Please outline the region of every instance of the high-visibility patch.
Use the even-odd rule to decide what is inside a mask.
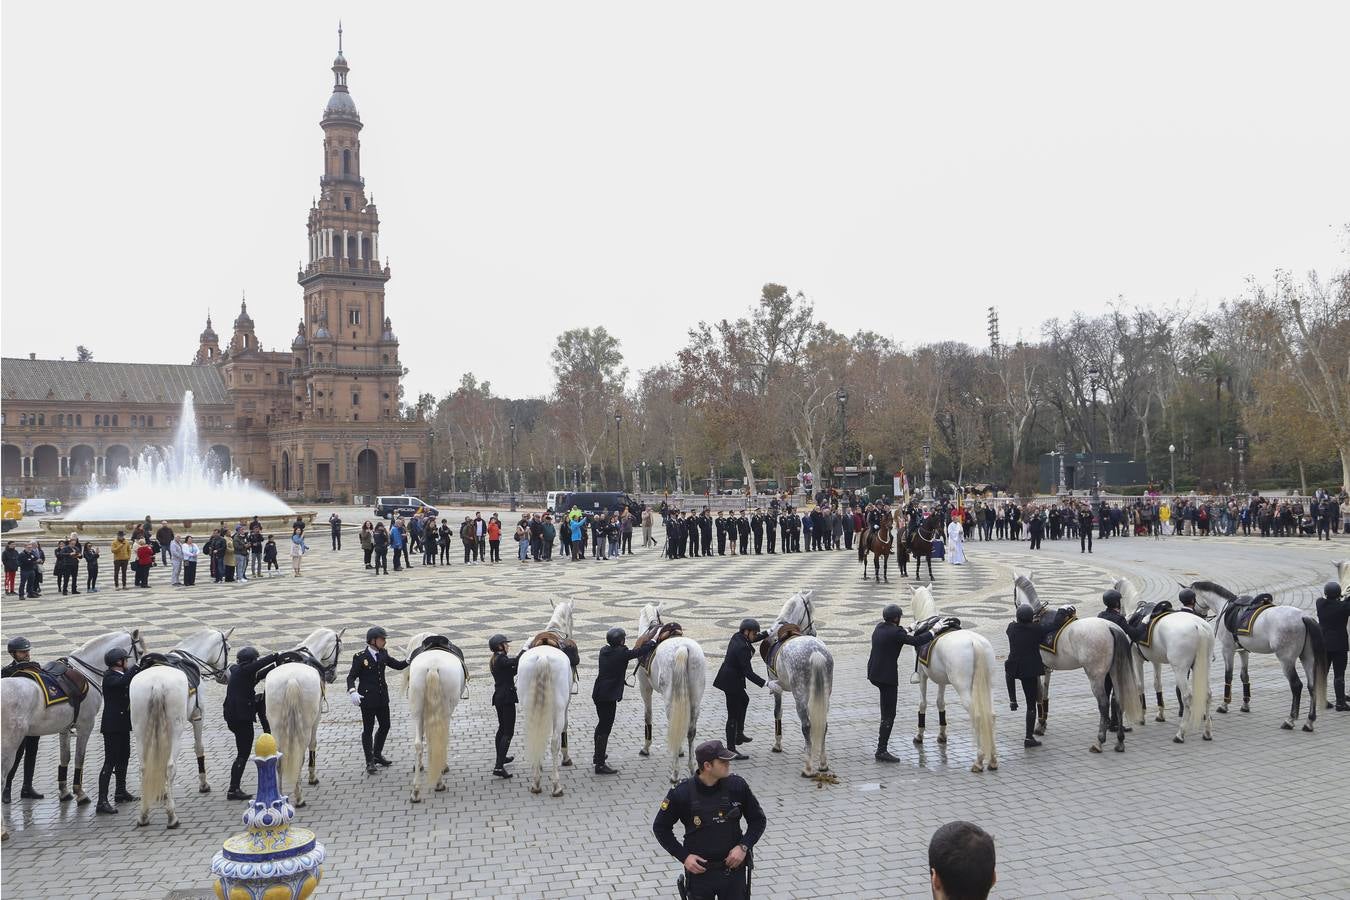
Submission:
[[[664,799],[660,805],[661,810],[665,810],[669,808],[670,803],[669,799]]]

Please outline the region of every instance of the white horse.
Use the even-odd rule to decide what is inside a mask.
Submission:
[[[662,641],[637,669],[637,680],[643,698],[645,713],[644,747],[639,754],[649,757],[652,739],[652,695],[654,690],[664,697],[667,723],[667,747],[672,785],[680,780],[679,753],[687,748],[690,775],[695,775],[694,748],[699,712],[706,683],[706,657],[701,647],[695,640],[678,635]],[[638,625],[638,635],[644,635],[651,626],[662,624],[658,605],[648,604],[643,608]]]
[[[431,632],[422,632],[412,636],[404,658],[410,658],[410,665],[403,670],[403,690],[408,699],[412,724],[415,756],[410,801],[417,804],[432,777],[429,773],[435,773],[434,792],[446,791],[445,774],[448,770],[448,753],[451,718],[466,684],[467,672],[461,658],[448,650],[437,649],[437,645],[423,649],[424,640],[438,636]]]
[[[168,818],[167,829],[179,827],[174,796],[177,751],[184,726],[190,722],[193,729],[201,794],[211,792],[206,775],[200,678],[207,675],[223,685],[228,680],[229,632],[207,629],[181,642],[163,656],[151,655],[132,679],[129,691],[131,721],[140,751],[141,791],[139,826],[148,826],[151,806],[163,803]]]
[[[1112,718],[1117,720],[1117,740],[1114,750],[1124,752],[1125,721],[1142,717],[1138,685],[1131,657],[1130,640],[1123,630],[1107,620],[1094,617],[1085,619],[1075,618],[1059,631],[1055,652],[1041,649],[1041,659],[1047,670],[1041,681],[1040,715],[1035,734],[1044,735],[1048,719],[1050,671],[1082,668],[1087,676],[1098,705],[1099,723],[1097,739],[1089,748],[1094,753],[1101,753]],[[1015,577],[1014,605],[1031,605],[1038,618],[1047,605],[1039,599],[1030,576],[1019,572]],[[1113,690],[1106,688],[1109,677]]]
[[[89,681],[89,689],[79,706],[77,720],[70,702],[47,704],[41,688],[32,679],[25,677],[6,678],[0,701],[0,773],[8,772],[25,738],[59,733],[61,737],[58,777],[59,794],[62,801],[76,799],[79,806],[91,802],[82,785],[82,772],[88,742],[98,721],[102,702],[101,681],[104,671],[104,656],[110,650],[124,647],[136,662],[145,653],[145,643],[138,629],[128,632],[113,632],[93,639],[60,660]],[[73,793],[67,785],[71,754],[70,739],[72,730],[76,735]],[[6,827],[0,832],[6,839],[9,833]]]
[[[769,632],[771,639],[777,638],[783,625],[794,625],[802,632],[772,649],[768,663],[770,676],[780,689],[774,691],[775,738],[772,752],[782,753],[782,689],[792,691],[806,746],[802,777],[810,778],[829,771],[825,746],[829,705],[832,691],[833,658],[823,641],[817,638],[810,589],[805,589],[791,596],[785,603]]]
[[[947,685],[954,688],[972,720],[977,756],[970,770],[977,773],[998,768],[992,693],[992,681],[995,662],[994,650],[989,640],[970,629],[944,632],[931,648],[926,665],[920,656],[919,667],[921,700],[918,711],[918,731],[914,739],[915,746],[923,744],[929,679],[938,685],[937,702],[939,717],[938,744],[947,743],[945,693]],[[913,609],[916,622],[940,615],[929,585],[913,588]]]
[[[1146,660],[1152,663],[1157,707],[1156,722],[1165,722],[1165,708],[1162,687],[1162,663],[1169,663],[1174,671],[1179,709],[1178,733],[1172,738],[1175,743],[1183,743],[1187,732],[1202,732],[1202,740],[1212,740],[1211,691],[1209,683],[1209,666],[1214,647],[1214,637],[1205,618],[1182,611],[1174,611],[1162,614],[1151,626],[1147,644],[1135,642],[1135,670],[1140,689],[1141,725],[1146,711],[1143,665]],[[1114,581],[1114,588],[1121,593],[1124,607],[1134,606],[1133,620],[1144,621],[1158,604],[1140,598],[1132,583],[1123,577]],[[1196,691],[1202,691],[1203,702],[1196,702]]]
[[[308,661],[284,663],[269,672],[264,683],[267,717],[278,746],[283,755],[280,767],[281,787],[297,808],[305,806],[300,781],[306,745],[309,751],[308,785],[317,785],[317,729],[324,702],[324,683],[334,683],[341,647],[341,637],[345,630],[335,632],[327,628],[318,628],[293,650],[307,655]]]
[[[1234,654],[1241,652],[1241,678],[1244,693],[1241,712],[1249,712],[1251,692],[1248,667],[1250,652],[1276,654],[1292,691],[1291,713],[1280,727],[1291,731],[1299,717],[1303,684],[1298,677],[1297,665],[1302,662],[1310,690],[1308,714],[1302,731],[1313,732],[1320,700],[1325,697],[1328,665],[1328,656],[1318,621],[1292,606],[1275,606],[1260,613],[1250,635],[1242,635],[1241,644],[1225,624],[1226,615],[1238,598],[1229,590],[1213,582],[1197,581],[1190,585],[1196,594],[1198,609],[1214,615],[1214,631],[1225,658],[1225,684],[1223,701],[1217,708],[1219,713],[1226,713],[1231,702]]]
[[[566,731],[572,667],[567,653],[541,639],[571,642],[573,602],[569,600],[556,604],[547,627],[520,656],[516,679],[524,720],[524,757],[532,776],[531,793],[541,793],[542,766],[545,752],[552,749],[552,797],[562,796],[563,790],[560,780],[559,765],[571,765],[566,755]]]

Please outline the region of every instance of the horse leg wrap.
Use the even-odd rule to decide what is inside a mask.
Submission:
[[[316,750],[311,750],[309,751],[308,762],[310,770],[316,768],[317,754]]]
[[[560,745],[565,756],[568,747],[568,743],[567,734],[566,730],[561,732],[561,741]]]
[[[1175,689],[1178,706],[1178,715],[1184,714],[1184,701],[1179,685]]]
[[[1157,705],[1160,710],[1164,707],[1164,703],[1163,692],[1159,689],[1156,693],[1156,697]],[[1141,696],[1141,702],[1142,700],[1142,694]]]
[[[69,769],[68,765],[58,765],[58,784],[64,789],[68,780]]]
[[[775,718],[775,737],[781,740],[782,732],[782,723],[781,718]]]
[[[939,710],[939,725],[941,729],[945,729],[947,724],[946,715],[946,710]]]
[[[1226,705],[1232,703],[1232,682],[1231,677],[1225,679],[1223,702]]]
[[[652,739],[652,723],[649,721],[645,723],[644,732],[645,739],[649,744]]]
[[[1250,702],[1251,697],[1251,686],[1249,681],[1243,681],[1243,693],[1244,703]]]
[[[920,712],[918,715],[918,728],[921,730],[925,729],[926,725],[926,713]]]
[[[200,775],[205,776],[206,772],[206,759],[204,755],[197,757],[197,770]]]
[[[74,770],[72,783],[73,791],[76,795],[82,793],[82,767],[76,767]]]

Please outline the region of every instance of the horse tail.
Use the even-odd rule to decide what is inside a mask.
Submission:
[[[996,751],[995,742],[995,717],[993,709],[992,693],[993,689],[991,669],[992,647],[988,642],[975,642],[971,644],[974,652],[974,665],[970,695],[970,713],[974,727],[977,750],[985,761],[994,759]]]
[[[554,716],[553,705],[552,674],[548,659],[537,655],[532,668],[528,695],[530,703],[525,725],[525,762],[531,770],[541,766],[552,733]]]
[[[818,761],[823,756],[829,699],[829,686],[827,682],[827,659],[825,653],[820,650],[814,650],[809,659],[810,670],[808,696],[808,710],[810,726],[811,758]]]
[[[174,750],[170,721],[168,685],[157,679],[152,685],[147,699],[145,730],[140,737],[141,751],[141,789],[147,803],[163,803],[168,793],[168,770],[170,758]]]
[[[442,683],[440,671],[432,666],[426,673],[425,698],[423,705],[423,731],[427,745],[427,780],[434,783],[439,781],[448,761],[449,721],[446,715],[446,706],[445,687]]]
[[[1197,645],[1190,678],[1192,691],[1191,704],[1186,713],[1185,731],[1193,733],[1202,730],[1209,708],[1209,667],[1213,649],[1214,639],[1207,628],[1196,628]]]
[[[1131,655],[1132,647],[1129,639],[1119,627],[1112,627],[1110,631],[1113,643],[1110,674],[1117,701],[1121,706],[1123,720],[1128,721],[1141,721],[1144,715],[1138,684]]]
[[[674,655],[672,665],[670,712],[668,719],[667,748],[673,760],[686,743],[691,717],[691,708],[689,666],[689,651],[687,646],[679,646]]]
[[[1325,703],[1327,674],[1329,665],[1328,652],[1325,645],[1325,640],[1319,624],[1310,618],[1303,617],[1307,641],[1305,647],[1310,644],[1314,659],[1312,692],[1310,697],[1312,713],[1309,717],[1310,721],[1315,718],[1319,704]]]
[[[308,733],[304,725],[302,688],[296,676],[292,675],[287,679],[282,695],[282,709],[277,721],[282,757],[282,792],[298,783],[308,741]]]

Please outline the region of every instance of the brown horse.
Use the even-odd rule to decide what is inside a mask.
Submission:
[[[915,559],[915,579],[921,581],[921,562],[926,559],[930,582],[934,580],[932,565],[933,542],[938,537],[940,530],[940,516],[935,512],[929,514],[917,529],[902,536],[901,540],[897,542],[899,547],[899,558],[902,575],[907,575],[907,564],[911,554]]]
[[[873,556],[874,573],[876,580],[888,582],[889,559],[892,553],[890,522],[889,518],[883,518],[876,533],[868,530],[860,534],[858,554],[863,566],[863,578],[868,581],[867,568],[867,555],[869,551]]]

